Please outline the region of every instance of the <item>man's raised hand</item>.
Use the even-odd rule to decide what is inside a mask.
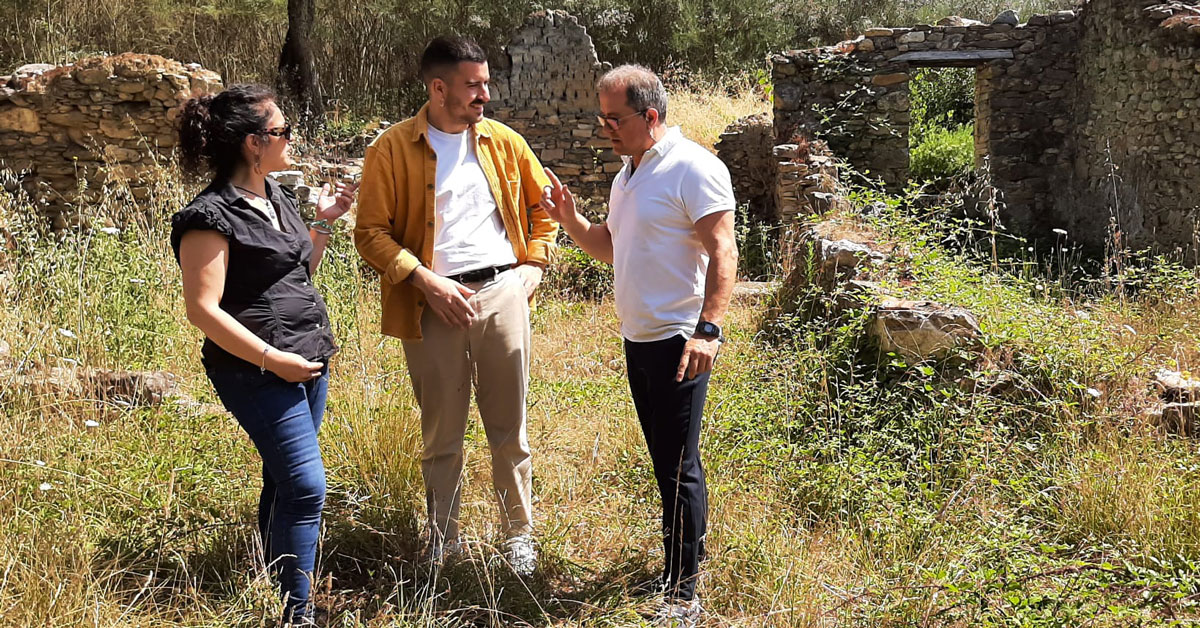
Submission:
[[[551,185],[544,187],[540,206],[554,221],[561,223],[574,218],[576,214],[576,203],[573,195],[567,186],[563,184],[549,168],[544,168],[544,172],[551,181]]]

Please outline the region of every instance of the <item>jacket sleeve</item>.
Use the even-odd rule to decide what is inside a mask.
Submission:
[[[387,152],[373,145],[366,150],[358,203],[358,210],[354,232],[354,243],[361,257],[387,281],[394,284],[404,281],[422,263],[413,252],[399,244],[393,236],[394,226],[399,208],[397,178],[405,176],[404,170],[397,170],[396,165],[403,169],[403,164],[393,164]]]
[[[530,229],[527,261],[544,264],[549,264],[557,247],[556,240],[559,227],[540,206],[542,191],[550,182],[534,152],[523,137],[517,135],[517,145],[522,180],[521,201],[522,209],[529,212]]]

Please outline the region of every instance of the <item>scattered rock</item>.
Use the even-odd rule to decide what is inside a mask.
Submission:
[[[304,178],[304,173],[299,170],[289,170],[287,171],[279,171],[270,173],[271,176],[282,185],[290,188],[294,188],[303,184]]]
[[[857,269],[864,261],[871,260],[879,262],[886,260],[886,256],[873,250],[865,245],[845,239],[834,241],[816,237],[810,243],[811,259],[808,252],[802,249],[800,253],[801,260],[794,272],[801,285],[807,284],[816,285],[827,291],[832,290],[835,285],[855,279]]]
[[[962,16],[948,16],[937,21],[937,26],[950,27],[965,27],[983,24],[980,21],[961,17]]]
[[[36,395],[45,395],[70,399],[91,399],[126,406],[151,406],[159,404],[176,390],[177,378],[172,374],[160,371],[135,371],[100,369],[84,367],[53,367],[31,371],[0,375],[0,379],[11,381],[11,388],[18,388]]]
[[[175,375],[161,371],[134,371],[99,369],[84,369],[79,376],[86,390],[93,394],[99,400],[123,402],[132,405],[147,406],[160,404],[164,399],[175,390],[177,384]]]
[[[1200,381],[1186,376],[1182,373],[1165,369],[1161,369],[1154,374],[1154,385],[1166,401],[1187,403],[1200,401]]]
[[[876,282],[855,279],[847,282],[833,291],[833,306],[835,311],[842,312],[867,308],[878,302],[885,293],[881,285]]]
[[[870,333],[878,343],[882,352],[893,352],[911,361],[943,358],[956,348],[970,349],[978,346],[982,335],[978,323],[973,314],[963,308],[951,307],[928,301],[920,302],[887,298],[876,307]]]
[[[1016,11],[1010,9],[1004,11],[995,17],[992,22],[993,25],[1001,24],[1005,24],[1013,26],[1018,26],[1020,23],[1019,17]]]
[[[778,282],[752,282],[746,281],[735,284],[732,293],[733,297],[755,297],[768,295],[775,291],[778,287]]]

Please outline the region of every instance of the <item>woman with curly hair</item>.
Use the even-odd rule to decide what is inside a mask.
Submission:
[[[254,85],[236,85],[220,93],[190,99],[183,106],[179,122],[179,142],[184,170],[193,174],[210,173],[210,185],[172,219],[171,242],[180,266],[188,320],[207,336],[201,352],[206,372],[221,400],[253,442],[263,460],[263,483],[257,519],[266,559],[279,580],[286,624],[312,624],[311,588],[326,481],[317,435],[326,403],[329,358],[337,351],[325,305],[312,282],[331,231],[329,224],[350,209],[356,185],[338,185],[335,192],[324,186],[313,223],[304,225],[294,195],[266,174],[288,168],[291,130],[269,89]]]

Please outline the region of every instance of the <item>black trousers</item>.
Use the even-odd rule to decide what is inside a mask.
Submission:
[[[708,507],[705,477],[699,454],[699,435],[709,379],[708,373],[678,383],[674,380],[686,340],[682,335],[659,341],[649,342],[625,341],[628,376],[632,396],[653,464],[654,474],[661,494],[663,511],[664,579],[668,599],[690,600],[694,598],[699,562],[703,559]]]

